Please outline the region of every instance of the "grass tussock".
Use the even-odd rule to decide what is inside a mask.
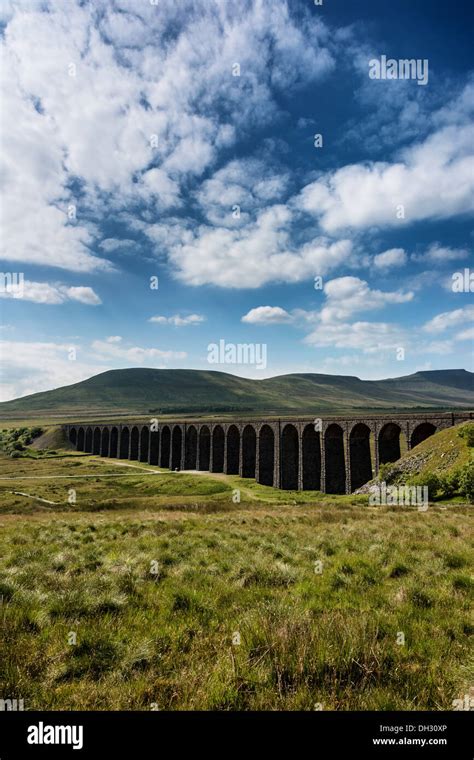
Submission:
[[[473,681],[469,663],[472,593],[469,507],[431,508],[425,513],[356,506],[272,506],[257,504],[220,512],[167,511],[145,512],[59,513],[52,522],[47,515],[6,517],[2,522],[0,562],[0,674],[1,694],[25,699],[26,709],[146,709],[262,710],[297,709],[374,710],[452,709],[452,701],[465,695]]]
[[[431,506],[425,513],[409,507],[368,507],[367,496],[330,496],[317,493],[278,491],[232,475],[173,473],[139,463],[126,463],[63,452],[59,459],[0,456],[0,698],[24,698],[25,709],[106,710],[281,710],[312,709],[359,710],[452,709],[452,700],[462,698],[473,684],[472,652],[472,520],[469,505]]]

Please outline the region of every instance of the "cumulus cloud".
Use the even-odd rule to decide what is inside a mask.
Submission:
[[[133,240],[124,238],[120,239],[114,238],[107,238],[102,241],[99,246],[102,249],[107,253],[112,252],[123,250],[128,250],[132,248],[138,244]]]
[[[335,171],[326,173],[303,189],[298,200],[300,207],[319,218],[322,229],[331,234],[347,228],[362,229],[376,225],[388,227],[436,217],[442,219],[469,212],[472,208],[474,199],[474,126],[468,125],[461,127],[449,126],[439,130],[422,142],[402,152],[400,161],[394,163],[380,162],[349,165]],[[404,218],[398,213],[401,205],[404,210]]]
[[[420,254],[412,254],[411,258],[413,261],[433,264],[437,265],[467,258],[470,255],[467,249],[454,248],[447,246],[443,246],[438,243],[433,243],[426,251]]]
[[[336,322],[332,324],[325,323],[320,325],[304,338],[304,342],[315,347],[329,347],[357,349],[365,353],[371,353],[397,347],[401,345],[406,345],[406,336],[403,330],[396,325],[380,322],[357,321],[353,323],[341,322]]]
[[[93,341],[90,345],[81,345],[76,342],[54,342],[0,341],[0,354],[2,358],[2,381],[0,385],[0,402],[14,398],[79,382],[92,376],[118,366],[142,365],[148,363],[154,366],[165,367],[173,360],[180,360],[186,357],[186,353],[134,346],[124,346],[121,336],[110,336],[106,339]],[[75,360],[71,361],[71,348],[75,353]]]
[[[374,266],[378,269],[386,269],[403,266],[407,261],[407,255],[403,248],[394,248],[386,251],[375,256],[373,260]]]
[[[409,337],[405,330],[394,324],[383,322],[347,321],[357,314],[368,311],[382,309],[388,305],[408,303],[413,297],[413,292],[396,291],[386,292],[370,288],[367,282],[355,277],[334,278],[327,282],[323,290],[325,300],[321,309],[317,310],[294,309],[290,312],[278,306],[263,306],[252,309],[242,318],[243,322],[255,324],[290,323],[299,329],[311,329],[304,339],[304,343],[318,347],[355,348],[365,353],[389,349],[407,344]]]
[[[186,358],[187,352],[164,350],[156,348],[145,348],[137,346],[123,346],[120,341],[100,340],[94,340],[91,345],[93,353],[98,359],[111,358],[124,360],[130,363],[142,365],[146,362],[150,362],[154,363],[159,362],[160,366],[170,360]]]
[[[98,363],[90,362],[85,359],[78,345],[73,343],[10,341],[0,341],[0,353],[2,357],[2,381],[0,385],[0,400],[4,401],[38,392],[76,383],[102,371],[108,368]],[[70,361],[70,352],[73,347],[77,352],[77,357],[75,361]]]
[[[76,300],[82,303],[90,305],[97,305],[102,303],[101,300],[93,290],[92,288],[88,287],[69,287],[66,292],[68,297],[72,300]]]
[[[265,209],[258,214],[256,221],[240,229],[232,229],[202,225],[193,231],[175,221],[171,228],[158,224],[147,230],[147,234],[159,244],[168,243],[168,258],[175,270],[178,278],[189,285],[213,284],[230,288],[257,288],[269,282],[299,282],[311,276],[324,275],[348,259],[352,252],[352,243],[348,240],[331,241],[326,238],[318,237],[299,246],[292,245],[290,231],[293,220],[292,212],[287,206],[276,204]]]
[[[363,144],[369,154],[373,156],[392,149],[396,146],[420,139],[436,129],[455,124],[459,126],[468,123],[474,113],[474,80],[470,77],[467,84],[457,77],[454,79],[440,70],[436,71],[436,87],[412,87],[412,81],[404,79],[387,81],[370,79],[367,75],[370,60],[379,56],[380,50],[362,42],[359,35],[352,34],[352,41],[346,49],[348,56],[353,56],[354,66],[360,77],[360,86],[354,93],[356,101],[360,104],[362,113],[348,122],[342,142]]]
[[[375,289],[371,289],[367,282],[355,277],[347,276],[330,280],[324,287],[324,293],[326,297],[326,302],[320,313],[321,321],[327,323],[337,320],[343,320],[357,313],[380,309],[389,304],[402,304],[411,301],[415,295],[410,291],[406,292],[401,290],[386,292]]]
[[[102,303],[100,298],[91,287],[85,286],[75,286],[71,287],[58,283],[52,284],[45,282],[37,282],[24,280],[22,284],[11,288],[8,287],[0,289],[0,297],[9,298],[28,301],[36,303],[52,305],[62,304],[70,300],[77,301],[89,305],[98,305]]]
[[[389,293],[370,289],[367,283],[356,278],[348,277],[330,281],[324,289],[327,298],[324,307],[318,312],[306,312],[307,323],[313,323],[313,330],[305,337],[303,342],[311,346],[344,349],[356,349],[367,355],[395,350],[401,347],[412,353],[445,355],[453,352],[453,342],[471,340],[474,331],[470,328],[453,335],[450,339],[436,340],[426,340],[426,333],[440,333],[463,324],[474,316],[474,307],[468,307],[441,314],[421,326],[413,325],[408,329],[392,322],[347,321],[350,317],[359,312],[382,308],[388,304],[402,304],[411,300],[413,293],[398,291]],[[304,317],[305,313],[301,309],[292,313],[296,317]]]
[[[148,320],[152,323],[167,325],[172,325],[176,327],[180,327],[199,324],[205,321],[206,318],[202,315],[197,314],[193,314],[182,316],[178,314],[167,317],[159,315],[153,316]]]
[[[197,194],[197,198],[201,207],[209,222],[226,226],[240,226],[250,219],[250,213],[263,207],[269,203],[279,200],[286,190],[289,182],[288,172],[280,171],[263,160],[254,158],[244,158],[237,160],[233,160],[213,174],[211,178],[203,182]]]
[[[251,309],[248,313],[242,317],[241,321],[245,323],[254,324],[278,324],[291,322],[293,318],[291,314],[281,307],[262,306]]]
[[[454,340],[459,341],[474,341],[474,327],[470,327],[458,333],[454,336]]]
[[[439,333],[466,323],[474,319],[474,306],[468,306],[463,308],[441,313],[437,315],[426,323],[423,328],[425,332],[434,333]]]
[[[111,208],[117,211],[137,202],[145,205],[152,223],[158,214],[181,206],[183,186],[188,191],[191,179],[199,179],[215,162],[220,151],[229,148],[250,129],[271,123],[279,112],[278,93],[317,81],[333,69],[334,59],[330,49],[335,47],[323,22],[305,11],[294,17],[287,2],[244,1],[239,7],[216,0],[162,0],[158,3],[98,0],[92,3],[52,1],[46,2],[20,2],[5,5],[2,17],[6,25],[2,46],[3,69],[2,170],[6,191],[2,211],[3,241],[0,256],[7,261],[21,261],[79,271],[110,270],[113,265],[94,253],[99,231],[89,218],[100,222]],[[265,202],[274,199],[283,190],[284,178],[265,174],[252,190],[252,196]],[[104,240],[99,250],[106,253],[124,247]],[[203,203],[213,188],[206,186],[202,196]],[[233,76],[237,62],[240,76]]]
[[[304,340],[306,344],[318,347],[352,348],[368,354],[407,345],[408,337],[405,330],[398,325],[386,322],[348,321],[356,314],[372,310],[383,309],[386,305],[401,304],[411,301],[414,293],[400,291],[386,292],[370,288],[367,282],[355,277],[341,277],[330,281],[324,286],[325,304],[319,312],[309,312],[307,322],[314,322],[314,327]]]

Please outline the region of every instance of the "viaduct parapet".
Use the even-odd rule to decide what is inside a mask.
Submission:
[[[75,423],[63,426],[69,440],[77,450],[107,457],[139,461],[166,468],[183,470],[221,472],[255,479],[261,484],[289,490],[313,490],[333,494],[351,493],[377,474],[381,464],[395,461],[435,432],[474,418],[474,412],[379,415],[365,417],[328,417],[311,421],[307,419],[268,419],[211,421],[174,421],[116,424]]]

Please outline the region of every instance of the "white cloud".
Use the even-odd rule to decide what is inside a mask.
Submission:
[[[242,318],[243,322],[255,324],[267,324],[290,323],[299,328],[311,327],[311,331],[302,342],[316,347],[347,348],[358,349],[367,354],[377,351],[386,351],[409,344],[409,336],[405,330],[395,324],[380,322],[357,321],[353,323],[346,321],[357,313],[384,308],[386,305],[407,303],[413,299],[413,293],[400,291],[386,292],[370,288],[367,282],[355,277],[342,277],[328,281],[324,287],[325,302],[320,310],[293,309],[290,313],[281,307],[262,306],[252,309]]]
[[[397,347],[406,345],[406,337],[404,331],[397,326],[389,323],[360,321],[352,323],[342,322],[322,323],[305,338],[303,342],[316,347],[332,347],[346,349],[358,349],[365,353],[372,353],[378,351],[385,351],[390,348],[394,349]]]
[[[82,303],[90,305],[98,305],[102,303],[101,300],[93,290],[92,288],[88,287],[69,287],[66,291],[68,297],[72,300],[76,300]]]
[[[407,261],[407,255],[403,248],[394,248],[379,254],[374,257],[373,262],[376,268],[381,269],[386,269],[403,266]]]
[[[87,286],[78,286],[70,287],[58,283],[52,284],[45,282],[37,282],[24,280],[22,287],[17,287],[10,289],[0,289],[0,298],[10,298],[44,304],[53,305],[62,304],[70,300],[78,301],[87,305],[100,305],[102,301],[92,288]]]
[[[454,336],[454,340],[459,341],[466,341],[464,340],[474,341],[474,327],[470,327],[462,331]]]
[[[324,287],[324,292],[326,296],[326,302],[320,313],[322,322],[327,323],[337,320],[343,320],[357,313],[379,309],[389,304],[400,304],[410,302],[413,298],[413,292],[396,291],[386,292],[370,288],[367,282],[355,277],[347,276],[330,280]]]
[[[335,66],[329,48],[335,48],[324,23],[304,10],[295,20],[286,3],[247,0],[238,13],[233,5],[215,0],[162,0],[158,3],[98,0],[94,2],[51,0],[47,3],[19,1],[5,6],[2,17],[8,23],[2,40],[3,56],[2,133],[4,186],[2,259],[80,271],[111,270],[111,264],[93,253],[99,229],[87,219],[103,220],[111,208],[116,212],[136,201],[145,204],[153,222],[158,213],[178,206],[191,178],[198,178],[213,165],[221,150],[227,149],[252,129],[269,123],[279,114],[278,94],[320,80]],[[277,197],[282,188],[282,178],[264,176],[252,192],[264,202]],[[101,250],[107,252],[122,247],[103,241]],[[234,62],[239,62],[241,76],[232,76]]]
[[[366,354],[391,350],[409,344],[408,335],[404,329],[395,324],[384,322],[346,321],[356,314],[367,311],[381,309],[390,304],[402,304],[411,301],[414,293],[401,291],[385,292],[370,288],[367,282],[355,277],[342,277],[331,280],[324,285],[325,303],[320,312],[308,312],[306,321],[315,325],[313,329],[304,339],[304,343],[317,347],[331,347],[339,349],[357,349]],[[298,316],[303,317],[305,313],[299,309]]]
[[[325,301],[321,309],[315,310],[293,309],[290,313],[281,307],[260,306],[252,309],[242,318],[243,322],[258,324],[290,323],[299,328],[310,328],[311,332],[303,339],[304,343],[317,347],[346,348],[358,349],[367,354],[377,351],[388,351],[401,346],[407,346],[410,342],[408,333],[398,325],[384,322],[357,321],[352,323],[348,321],[355,314],[383,308],[387,305],[408,303],[413,297],[413,292],[396,291],[386,292],[370,288],[367,282],[355,277],[342,277],[328,281],[323,289]]]
[[[66,188],[68,173],[65,167],[66,146],[58,137],[58,114],[48,116],[34,107],[40,94],[35,88],[31,89],[22,75],[27,68],[33,77],[36,68],[43,69],[44,65],[38,63],[41,59],[49,61],[52,69],[56,69],[57,100],[63,96],[68,77],[64,76],[66,61],[61,62],[52,50],[43,56],[38,51],[34,37],[35,29],[38,33],[38,46],[42,47],[42,30],[31,27],[32,14],[23,14],[7,28],[6,42],[2,43],[3,53],[3,90],[2,94],[3,116],[1,123],[2,158],[1,165],[4,189],[2,207],[2,244],[0,248],[0,257],[9,261],[20,261],[58,267],[75,271],[88,271],[111,268],[109,263],[94,256],[89,247],[93,240],[92,228],[82,221],[70,219],[71,205],[77,202]],[[25,25],[25,39],[21,40],[19,25]],[[63,83],[58,83],[58,71],[63,73]],[[28,48],[28,42],[37,49],[35,55],[32,47]]]
[[[312,276],[324,275],[349,258],[352,252],[352,243],[348,240],[331,241],[325,238],[318,238],[294,248],[290,241],[290,228],[294,218],[291,211],[286,205],[276,204],[258,213],[256,221],[238,229],[202,226],[193,231],[173,221],[171,228],[166,225],[155,225],[145,232],[160,245],[166,244],[169,260],[175,269],[177,277],[188,285],[212,284],[232,288],[257,288],[269,282],[299,282]]]
[[[423,254],[412,254],[411,258],[413,261],[434,264],[441,264],[466,258],[469,256],[469,252],[465,249],[453,248],[447,246],[443,246],[438,243],[433,243]]]
[[[317,180],[304,188],[296,202],[306,211],[317,216],[323,229],[330,234],[348,228],[362,229],[374,226],[392,226],[412,223],[419,220],[436,218],[443,219],[472,211],[474,196],[474,126],[455,127],[450,126],[442,129],[432,135],[423,142],[403,151],[400,162],[394,163],[379,162],[366,164],[353,164],[323,175]],[[396,217],[399,205],[404,207],[405,219]]]
[[[176,181],[172,180],[164,170],[159,168],[154,168],[147,171],[142,175],[141,182],[139,189],[142,199],[146,200],[148,197],[157,198],[160,208],[165,209],[180,205],[180,190],[179,185]],[[196,155],[192,151],[190,155]]]
[[[424,331],[431,333],[436,333],[443,332],[450,328],[456,327],[474,319],[474,306],[468,306],[463,308],[441,313],[436,316],[427,322],[423,327]]]
[[[204,322],[206,318],[202,315],[197,314],[193,314],[182,316],[177,314],[167,317],[158,315],[150,318],[149,322],[160,324],[168,324],[179,327],[190,325],[195,325]]]
[[[268,203],[279,200],[287,188],[289,177],[287,173],[275,170],[263,160],[254,158],[244,158],[237,160],[233,160],[220,169],[202,184],[197,195],[199,203],[209,221],[213,224],[229,227],[241,226],[250,219],[250,213],[263,207]]]
[[[242,317],[241,321],[245,323],[256,324],[277,324],[291,322],[293,316],[281,307],[261,306],[251,309],[248,313]]]
[[[126,239],[107,238],[101,242],[99,247],[108,253],[113,252],[119,250],[127,250],[131,249],[137,245],[137,244],[134,240]]]
[[[443,356],[453,352],[453,344],[451,340],[439,340],[437,341],[433,341],[427,342],[417,341],[415,348],[417,354],[433,354]]]
[[[0,383],[0,402],[14,398],[75,383],[107,370],[121,367],[149,365],[163,369],[175,360],[180,362],[187,357],[186,352],[163,350],[156,348],[147,348],[124,344],[121,336],[108,336],[105,340],[94,340],[90,345],[81,345],[76,342],[29,342],[0,340],[0,353],[2,365],[2,383]],[[71,348],[75,349],[75,360],[71,360]]]
[[[82,346],[74,342],[52,342],[0,341],[0,354],[2,361],[2,383],[0,383],[0,400],[2,401],[79,382],[104,371],[125,365],[142,365],[147,362],[164,368],[173,359],[183,359],[187,355],[183,352],[163,351],[158,349],[135,347],[121,347],[121,336],[110,336],[106,340],[93,342],[90,346]],[[74,362],[70,359],[72,347],[76,350],[76,358]]]
[[[124,347],[117,342],[108,340],[104,341],[99,340],[95,340],[91,345],[93,356],[102,360],[110,358],[118,359],[140,365],[146,362],[156,362],[165,363],[170,360],[186,358],[187,352],[163,350],[155,348],[145,348],[136,346]]]
[[[83,359],[83,354],[79,346],[72,343],[6,341],[0,341],[0,354],[2,358],[2,383],[0,383],[0,400],[4,401],[14,398],[79,382],[105,370],[103,365],[88,362]],[[69,359],[71,348],[76,348],[77,354],[77,360],[73,362]]]

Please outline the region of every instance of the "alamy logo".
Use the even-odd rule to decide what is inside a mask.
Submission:
[[[419,511],[427,511],[429,503],[429,491],[428,486],[389,486],[383,481],[380,485],[375,484],[369,488],[369,506],[376,506],[386,505],[399,506],[417,506]]]
[[[465,694],[463,699],[456,699],[452,701],[453,709],[456,711],[474,711],[474,697],[470,696],[469,694]]]
[[[398,79],[409,80],[407,79],[417,80],[417,85],[424,85],[428,84],[429,76],[429,64],[428,59],[387,59],[387,56],[383,55],[378,59],[371,59],[369,62],[369,76],[371,79],[394,80]]]
[[[465,268],[462,272],[456,272],[452,274],[452,291],[456,293],[467,292],[474,292],[474,269],[472,272],[469,268]]]
[[[208,362],[212,364],[237,364],[254,365],[259,369],[265,369],[267,366],[267,344],[241,344],[227,343],[222,339],[217,343],[208,344]]]
[[[5,711],[24,711],[24,699],[0,699],[0,712]]]
[[[7,293],[13,295],[11,297],[22,298],[24,294],[24,273],[13,272],[0,272],[0,293]]]
[[[82,749],[83,745],[83,726],[57,725],[46,725],[41,721],[36,725],[32,725],[28,727],[27,743],[34,745],[51,744],[66,745],[72,745],[73,749]]]

